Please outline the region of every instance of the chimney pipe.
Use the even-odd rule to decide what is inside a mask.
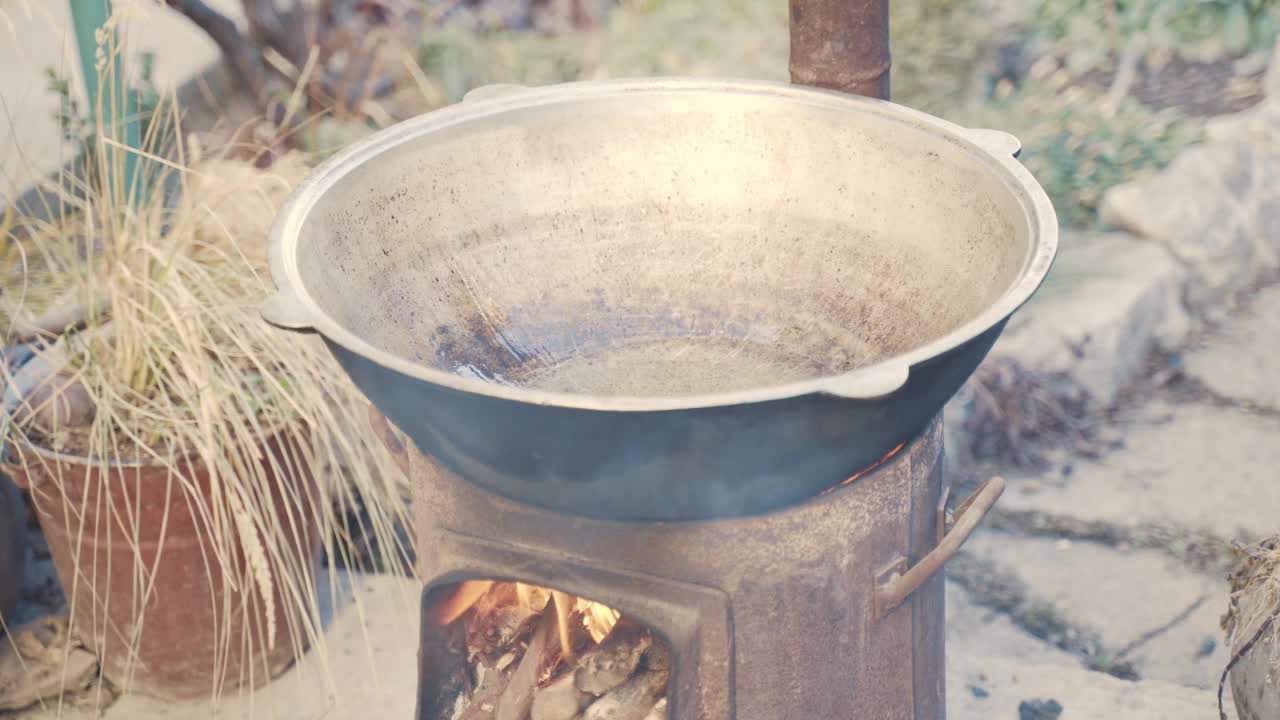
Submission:
[[[790,0],[790,74],[792,83],[819,87],[883,99],[889,99],[890,67],[888,0]]]

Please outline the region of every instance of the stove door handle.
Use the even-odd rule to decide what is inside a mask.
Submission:
[[[524,85],[507,83],[496,83],[477,87],[465,93],[461,102],[474,102],[512,95],[526,91],[530,88]]]
[[[969,498],[962,503],[949,524],[950,530],[941,538],[936,547],[915,565],[907,569],[906,558],[899,558],[884,571],[877,580],[874,593],[874,612],[877,619],[882,617],[902,604],[916,590],[923,585],[942,569],[946,563],[956,555],[964,543],[991,509],[1005,490],[1006,484],[1001,477],[992,477]]]

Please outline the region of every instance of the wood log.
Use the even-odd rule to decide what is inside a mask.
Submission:
[[[658,639],[652,642],[644,654],[643,663],[643,667],[649,670],[670,670],[671,665],[670,650],[665,641]]]
[[[476,691],[468,701],[468,705],[456,720],[491,720],[495,717],[499,700],[508,686],[512,674],[496,670],[490,670],[484,674]]]
[[[669,675],[667,671],[642,671],[591,704],[583,714],[583,720],[644,720],[653,708],[657,698],[666,692]]]
[[[535,611],[519,602],[514,583],[498,583],[480,598],[464,617],[464,626],[470,658],[480,657],[492,664],[530,633],[539,616]]]
[[[496,720],[525,720],[531,709],[538,671],[544,651],[556,632],[555,616],[551,613],[544,613],[541,617],[523,657],[510,679],[497,704]]]
[[[575,683],[579,689],[597,696],[601,696],[626,682],[635,672],[645,652],[653,642],[650,636],[635,626],[624,626],[620,624],[599,646],[584,654],[575,672]]]
[[[535,690],[531,711],[531,720],[573,720],[578,714],[594,697],[578,689],[575,684],[572,674],[565,674],[544,687]]]

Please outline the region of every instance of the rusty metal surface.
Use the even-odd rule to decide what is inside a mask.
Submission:
[[[790,0],[790,70],[792,83],[832,89],[848,93],[883,99],[890,98],[889,0]]]
[[[929,652],[915,653],[913,657],[914,720],[945,720],[945,583],[944,572],[939,572],[930,579],[926,585],[913,594],[910,609],[912,616],[912,647],[929,648]],[[920,563],[943,539],[937,523],[937,506],[949,494],[950,486],[943,471],[945,462],[939,461],[925,474],[918,475],[912,491],[910,563]]]
[[[935,419],[920,438],[879,469],[849,486],[789,508],[761,516],[686,523],[622,523],[567,516],[506,500],[452,475],[424,455],[410,451],[420,570],[430,592],[443,585],[467,579],[522,580],[603,602],[652,627],[671,643],[675,656],[670,715],[674,720],[776,720],[780,718],[865,718],[879,720],[940,720],[943,716],[942,578],[938,577],[922,586],[901,606],[879,619],[873,617],[875,578],[885,564],[900,555],[919,562],[935,545],[935,511],[942,489],[940,420]],[[440,629],[424,628],[421,679],[431,682],[451,675]],[[421,688],[418,720],[436,720],[440,715],[440,692]]]
[[[1041,189],[1011,155],[1017,141],[1002,133],[971,130],[889,103],[796,86],[760,82],[659,79],[577,83],[541,88],[503,88],[396,126],[338,155],[303,183],[274,226],[272,274],[281,289],[263,311],[280,325],[317,328],[364,393],[418,444],[454,472],[508,498],[576,514],[631,520],[686,520],[763,511],[799,500],[874,461],[921,430],[973,370],[1012,312],[1038,287],[1056,250],[1057,221]]]

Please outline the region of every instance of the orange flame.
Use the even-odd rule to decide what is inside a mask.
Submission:
[[[448,625],[459,619],[463,615],[483,597],[494,585],[494,581],[464,581],[456,586],[451,594],[436,605],[432,610],[431,616],[433,621],[439,625]]]
[[[603,604],[560,592],[522,583],[514,583],[516,603],[536,613],[542,613],[552,605],[556,614],[560,646],[563,658],[569,658],[572,654],[570,623],[573,613],[580,613],[582,624],[597,645],[605,639],[620,619],[620,612]],[[472,580],[459,583],[452,592],[432,608],[431,620],[439,625],[448,625],[460,619],[488,593],[504,589],[511,584]]]
[[[895,447],[881,458],[871,465],[857,472],[848,478],[838,484],[823,491],[819,495],[825,495],[835,491],[839,488],[847,486],[868,474],[876,470],[900,452],[905,446],[906,442],[901,442]]]

